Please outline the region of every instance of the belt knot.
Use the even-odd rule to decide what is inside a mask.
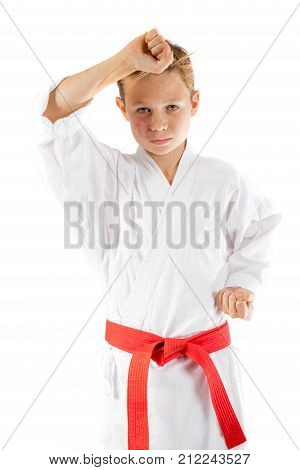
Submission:
[[[175,358],[185,355],[185,350],[188,339],[180,338],[165,338],[156,345],[153,351],[151,358],[160,366],[162,366]]]

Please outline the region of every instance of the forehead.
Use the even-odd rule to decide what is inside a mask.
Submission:
[[[141,103],[147,100],[147,102],[170,99],[180,99],[189,97],[189,93],[188,89],[178,73],[173,71],[159,74],[151,74],[139,80],[133,80],[126,85],[126,100],[132,103]]]

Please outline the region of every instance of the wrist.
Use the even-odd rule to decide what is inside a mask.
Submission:
[[[118,65],[118,69],[120,73],[120,79],[124,77],[129,75],[137,70],[134,64],[132,59],[132,55],[129,48],[126,46],[118,52],[115,56]]]

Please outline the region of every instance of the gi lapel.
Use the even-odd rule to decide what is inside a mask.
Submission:
[[[144,148],[139,145],[133,157],[136,163],[136,186],[140,200],[143,206],[143,237],[150,243],[152,236],[154,227],[157,222],[156,216],[160,214],[164,201],[171,187],[163,173],[156,163],[144,149]]]
[[[166,232],[168,220],[167,211],[170,215],[170,206],[177,203],[184,204],[186,209],[195,187],[195,180],[197,177],[197,165],[196,161],[200,158],[193,149],[188,139],[187,144],[182,156],[172,185],[167,193],[164,205],[158,218],[158,222],[155,231],[155,238],[148,243],[144,258],[140,266],[127,302],[122,311],[122,323],[134,328],[141,329],[147,314],[148,304],[155,288],[168,257],[168,241],[166,237]],[[172,243],[175,243],[176,238],[180,232],[181,224],[182,220],[177,210],[172,212]],[[188,169],[194,163],[193,169]]]

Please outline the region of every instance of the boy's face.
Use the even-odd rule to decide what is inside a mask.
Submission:
[[[171,152],[182,144],[185,140],[188,133],[190,121],[190,117],[196,113],[199,105],[199,91],[195,91],[191,99],[190,92],[177,72],[173,71],[154,75],[150,75],[137,81],[133,81],[126,86],[125,95],[126,104],[117,96],[116,103],[125,117],[130,123],[133,135],[136,141],[151,155],[164,155]],[[162,145],[150,141],[154,140],[165,139],[170,138],[172,139]]]

